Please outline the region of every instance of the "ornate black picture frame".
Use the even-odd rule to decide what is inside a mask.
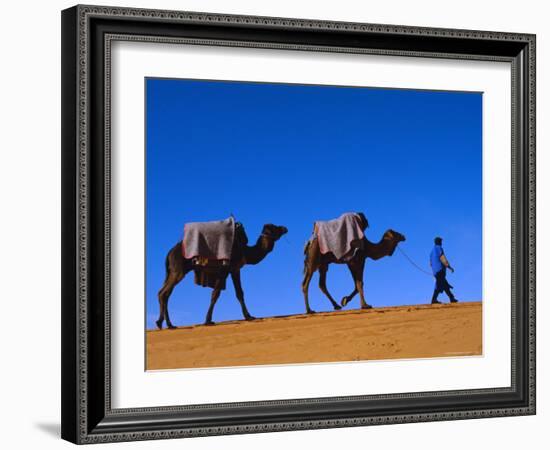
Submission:
[[[62,11],[62,438],[79,444],[105,442],[370,425],[535,414],[535,35],[524,34],[321,21],[90,6],[76,6]],[[337,52],[510,62],[512,67],[512,212],[512,299],[511,386],[484,389],[338,397],[128,409],[111,408],[110,299],[110,97],[110,44],[117,40],[141,40],[147,42],[253,47],[325,52]]]

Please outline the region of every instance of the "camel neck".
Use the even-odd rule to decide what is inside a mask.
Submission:
[[[369,255],[368,256],[372,259],[376,260],[381,258],[387,256],[391,255],[395,249],[395,244],[389,239],[383,237],[379,242],[375,243],[370,242],[367,238],[365,238],[366,246],[369,251]]]
[[[251,247],[246,247],[245,257],[246,263],[253,265],[258,263],[264,259],[267,254],[271,252],[274,246],[274,242],[269,238],[264,235],[260,235],[255,245]]]

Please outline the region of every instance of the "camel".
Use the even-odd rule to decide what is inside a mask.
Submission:
[[[318,239],[315,237],[307,242],[304,248],[305,259],[304,264],[304,278],[302,284],[302,289],[305,301],[306,313],[309,314],[316,313],[309,307],[308,292],[309,284],[314,273],[319,270],[319,288],[331,302],[335,310],[340,310],[341,306],[335,301],[329,292],[326,286],[326,274],[331,263],[340,264],[346,264],[354,280],[355,288],[352,293],[344,297],[341,302],[342,306],[346,306],[353,298],[359,292],[362,309],[368,309],[373,307],[365,302],[363,287],[363,274],[365,262],[367,258],[377,260],[383,257],[393,255],[395,249],[400,242],[405,241],[405,236],[391,229],[385,232],[381,240],[377,243],[372,243],[365,236],[361,241],[354,255],[351,259],[344,261],[343,259],[337,260],[332,253],[321,254],[319,246]]]
[[[246,235],[241,227],[241,233],[236,232],[231,254],[231,258],[227,266],[220,265],[209,269],[209,275],[214,277],[215,281],[210,303],[204,324],[209,325],[214,324],[212,318],[214,307],[225,285],[226,278],[230,275],[234,286],[236,296],[240,304],[245,321],[256,319],[249,312],[246,306],[244,298],[244,292],[241,285],[240,270],[245,265],[255,265],[262,261],[273,249],[276,241],[288,232],[287,227],[265,224],[255,246],[248,246]],[[191,270],[200,271],[205,269],[193,264],[193,260],[184,258],[182,254],[182,243],[180,240],[168,253],[165,260],[166,268],[166,277],[163,285],[158,294],[160,309],[159,317],[156,323],[157,327],[161,330],[165,320],[168,329],[178,328],[171,323],[168,311],[168,300],[174,288]]]

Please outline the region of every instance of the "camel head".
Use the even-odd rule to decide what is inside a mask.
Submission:
[[[266,252],[271,252],[273,249],[276,241],[278,241],[282,236],[288,232],[287,228],[283,226],[279,226],[271,224],[265,224],[262,229],[258,242],[261,249]],[[250,256],[247,260],[251,260]]]
[[[278,240],[285,234],[289,231],[285,226],[279,226],[272,224],[264,224],[261,235],[273,241],[274,242]]]
[[[270,253],[274,248],[275,242],[288,232],[287,228],[283,226],[278,226],[271,224],[265,224],[262,229],[262,231],[255,245],[251,247],[246,246],[244,250],[244,256],[245,264],[255,265],[262,261],[268,253]]]
[[[405,241],[406,239],[404,235],[394,230],[390,229],[384,233],[383,239],[390,242],[390,247],[391,249],[390,256],[394,254],[395,249],[399,243]]]

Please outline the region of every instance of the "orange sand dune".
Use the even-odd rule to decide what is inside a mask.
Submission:
[[[264,364],[277,364],[436,357],[478,355],[482,354],[482,302],[469,302],[456,304],[403,306],[378,308],[364,311],[356,310],[258,319],[252,322],[240,321],[223,322],[212,326],[200,325],[169,330],[147,330],[147,370],[162,369],[241,366]]]

